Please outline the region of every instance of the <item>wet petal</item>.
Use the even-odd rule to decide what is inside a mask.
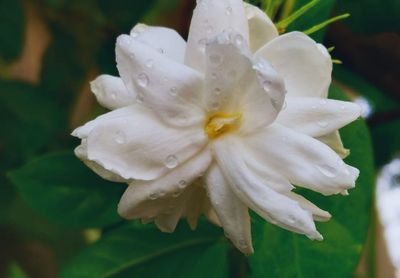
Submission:
[[[174,61],[137,40],[127,35],[123,35],[118,38],[116,47],[117,65],[122,79],[129,90],[137,91],[137,101],[154,111],[162,121],[174,126],[190,126],[202,123],[204,116],[204,112],[198,105],[201,101],[201,95],[203,87],[203,79],[202,75],[188,67]]]
[[[323,46],[318,44],[303,33],[299,32],[292,32],[280,36],[272,40],[256,52],[256,56],[262,57],[268,61],[284,79],[286,87],[288,91],[288,96],[299,96],[322,97],[326,98],[331,80],[332,65],[331,58],[328,52]]]
[[[185,58],[185,64],[203,73],[205,69],[204,58],[204,50],[207,41],[225,30],[230,30],[234,31],[242,36],[247,43],[248,41],[248,26],[243,3],[242,0],[220,0],[216,1],[212,0],[200,0],[198,3],[193,15],[190,27],[188,41]]]
[[[206,180],[207,191],[208,191],[211,203],[220,220],[225,233],[225,234],[240,251],[246,254],[250,254],[254,252],[252,245],[251,234],[251,224],[247,206],[239,199],[236,196],[231,190],[227,180],[226,180],[218,166],[219,165],[214,164],[207,173]]]

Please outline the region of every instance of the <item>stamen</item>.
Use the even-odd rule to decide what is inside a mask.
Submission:
[[[204,128],[206,133],[210,139],[214,139],[224,134],[224,133],[231,132],[239,128],[242,121],[242,114],[240,113],[215,112],[209,116]]]

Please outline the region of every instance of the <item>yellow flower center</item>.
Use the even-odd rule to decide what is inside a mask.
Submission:
[[[231,132],[239,128],[241,124],[242,120],[242,113],[230,113],[222,112],[218,111],[209,115],[205,124],[204,130],[210,139],[214,139],[224,134],[224,133]]]

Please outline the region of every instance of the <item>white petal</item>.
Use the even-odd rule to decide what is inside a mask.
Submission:
[[[249,27],[249,35],[250,47],[252,52],[256,52],[260,48],[273,39],[278,37],[279,33],[271,19],[262,10],[255,6],[247,3],[245,3],[245,9]]]
[[[301,208],[298,203],[287,197],[272,190],[267,183],[260,180],[249,170],[241,156],[243,149],[243,145],[235,138],[231,136],[223,138],[225,139],[215,141],[215,146],[214,150],[216,154],[217,161],[222,170],[224,175],[228,181],[231,188],[236,195],[253,210],[265,219],[270,222],[286,229],[299,233],[304,234],[311,239],[321,240],[322,236],[318,232],[313,221],[311,213]]]
[[[332,63],[329,53],[320,45],[304,34],[299,32],[291,32],[274,39],[257,51],[256,56],[262,57],[272,64],[279,74],[284,78],[286,87],[288,91],[288,96],[300,96],[323,97],[327,96],[329,86],[331,82]]]
[[[269,64],[261,59],[253,61],[243,38],[240,34],[225,32],[207,45],[206,50],[206,74],[205,105],[208,111],[243,112],[243,117],[242,132],[249,132],[262,126],[267,125],[274,121],[284,101],[285,91],[283,81]]]
[[[184,63],[184,58],[186,46],[186,42],[175,30],[163,27],[157,27],[149,26],[142,24],[138,24],[131,30],[130,35],[137,40],[147,45],[157,51],[163,54],[179,63]]]
[[[123,178],[117,174],[107,170],[100,165],[95,162],[91,161],[88,159],[87,150],[87,140],[83,138],[81,145],[78,146],[75,150],[75,155],[85,163],[85,165],[92,169],[94,172],[104,179],[114,182],[127,183],[130,181]]]
[[[276,120],[276,122],[297,131],[313,137],[319,137],[333,132],[355,120],[361,115],[361,109],[359,105],[349,102],[325,99],[305,97],[286,97],[286,108],[281,112]]]
[[[202,147],[206,144],[206,138],[202,129],[193,129],[189,128],[180,130],[169,127],[160,122],[151,111],[139,105],[134,105],[113,111],[87,124],[82,128],[75,131],[75,134],[87,136],[88,155],[88,159],[97,163],[108,170],[113,172],[126,179],[134,179],[151,180],[159,177],[187,160],[200,151]]]
[[[311,212],[313,216],[314,220],[323,222],[327,221],[331,218],[331,214],[330,213],[319,208],[315,205],[303,197],[303,196],[291,192],[287,194],[287,196],[294,200],[298,202],[301,207],[306,210]]]
[[[246,254],[250,254],[254,252],[252,245],[251,234],[251,224],[247,206],[241,202],[231,190],[229,185],[218,166],[215,163],[209,170],[206,177],[206,185],[212,205],[220,220],[225,233],[225,234],[240,251]]]
[[[315,138],[326,144],[334,150],[342,159],[347,157],[350,153],[350,150],[345,148],[344,147],[343,143],[340,136],[339,131],[334,131],[334,132]]]
[[[137,100],[147,107],[151,109],[159,116],[161,120],[175,126],[189,126],[202,123],[204,117],[204,113],[198,105],[201,99],[203,79],[202,75],[188,67],[178,63],[159,53],[151,48],[127,35],[122,35],[118,38],[116,50],[117,64],[122,79],[129,90],[136,90],[138,94]]]
[[[248,42],[248,26],[243,3],[242,0],[203,0],[198,2],[197,7],[195,8],[191,23],[185,57],[185,64],[203,73],[205,69],[204,60],[204,48],[208,40],[219,34],[225,30],[232,30],[239,34]]]
[[[209,212],[211,206],[205,191],[203,184],[204,183],[196,182],[188,190],[186,199],[187,199],[183,213],[184,216],[186,216],[188,224],[193,231],[197,228],[198,217],[199,218],[201,214]]]
[[[127,90],[121,78],[116,77],[108,75],[101,75],[90,83],[91,89],[96,97],[99,104],[108,109],[112,110],[128,106],[136,102],[136,92],[130,91]]]
[[[202,172],[206,171],[210,164],[212,159],[209,150],[204,150],[192,159],[159,179],[149,182],[133,182],[124,193],[119,204],[118,211],[121,216],[128,219],[139,218],[153,218],[164,212],[166,207],[173,209],[178,201],[177,198],[184,198],[183,194],[187,186],[193,186],[192,183],[199,177]]]
[[[326,145],[311,137],[276,124],[246,138],[247,151],[254,157],[283,175],[293,184],[311,189],[325,195],[342,193],[340,192],[354,187],[359,172],[356,168],[346,165],[336,153]]]

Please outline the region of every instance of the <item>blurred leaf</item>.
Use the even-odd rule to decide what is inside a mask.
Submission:
[[[121,33],[128,33],[133,26],[140,21],[147,11],[151,9],[156,1],[157,0],[139,0],[135,1],[127,0],[116,0],[112,1],[106,0],[99,0],[98,4],[104,15],[110,23],[116,29]]]
[[[71,153],[66,152],[47,155],[37,159],[29,163],[23,167],[10,173],[9,176],[16,185],[27,203],[53,222],[75,227],[99,227],[118,222],[120,219],[116,211],[118,201],[125,187],[118,184],[113,184],[102,179],[90,170]]]
[[[23,46],[24,37],[25,21],[23,8],[20,0],[0,0],[0,35],[1,33],[0,42],[0,58],[6,62],[10,62],[18,58],[21,53]]]
[[[303,31],[323,22],[330,18],[332,13],[332,9],[335,3],[335,0],[322,0],[306,13],[291,24],[286,30],[286,32],[297,31]],[[326,27],[317,32],[312,34],[311,37],[317,41],[322,43],[326,31]],[[298,10],[303,6],[310,2],[310,0],[297,0],[294,6],[294,11]]]
[[[380,167],[387,163],[394,158],[400,154],[400,118],[398,118],[393,120],[389,120],[386,122],[371,126],[371,133],[373,138],[375,154],[376,166]]]
[[[351,15],[350,19],[345,22],[356,32],[369,34],[383,32],[394,32],[398,33],[400,29],[400,1],[396,0],[387,0],[383,1],[379,0],[338,0],[337,8],[339,12],[349,12]]]
[[[27,278],[27,276],[24,272],[19,266],[18,264],[14,263],[12,264],[11,264],[9,268],[7,277],[10,278]]]
[[[362,120],[358,120],[340,130],[345,147],[351,149],[351,154],[345,162],[359,169],[361,173],[355,189],[350,191],[350,196],[322,196],[314,192],[301,189],[301,194],[323,209],[329,211],[333,216],[329,222],[318,224],[318,228],[324,236],[324,242],[314,242],[309,240],[304,236],[295,234],[268,224],[258,217],[254,217],[253,234],[255,249],[255,254],[249,258],[253,277],[324,277],[328,278],[351,277],[359,261],[364,242],[366,238],[372,206],[372,198],[374,182],[374,173],[371,144],[367,127]],[[332,87],[330,97],[336,99],[345,99],[344,95],[337,87]]]
[[[180,227],[172,234],[165,234],[150,226],[139,226],[133,221],[105,235],[100,241],[84,250],[63,272],[61,276],[70,278],[79,277],[164,277],[214,277],[228,277],[227,250],[228,245],[222,237],[220,229],[213,227],[209,224],[202,225],[194,232],[185,227]]]

